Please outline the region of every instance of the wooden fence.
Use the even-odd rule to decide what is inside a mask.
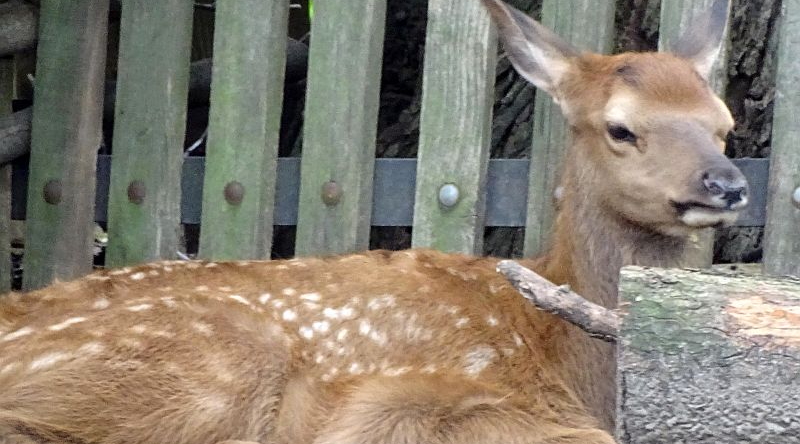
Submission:
[[[488,16],[478,0],[429,0],[419,152],[418,159],[374,159],[386,0],[316,1],[310,47],[302,159],[277,159],[289,1],[238,0],[216,2],[213,76],[207,158],[184,158],[182,151],[192,35],[192,0],[126,1],[122,8],[112,157],[96,155],[100,138],[109,0],[41,1],[30,163],[15,174],[15,218],[26,217],[24,287],[33,288],[84,274],[91,269],[93,220],[108,220],[107,266],[116,266],[174,256],[179,246],[179,223],[202,223],[199,257],[213,259],[270,257],[273,224],[297,225],[297,254],[339,253],[367,248],[370,225],[412,225],[414,245],[471,253],[480,252],[483,230],[486,225],[525,226],[525,254],[538,253],[553,218],[552,192],[566,129],[558,111],[543,94],[537,95],[531,160],[490,160],[488,155],[497,41]],[[754,187],[754,203],[739,225],[766,225],[764,267],[771,273],[800,275],[800,207],[791,197],[800,184],[800,151],[792,145],[799,127],[792,121],[800,104],[796,51],[800,50],[800,0],[785,0],[771,164],[763,159],[737,160]],[[587,49],[608,52],[613,38],[614,1],[544,0],[542,21],[569,40]],[[663,0],[660,39],[673,39],[696,12],[705,10],[711,0]],[[6,227],[10,192],[7,167],[0,171],[0,228]],[[8,80],[0,74],[0,113],[6,111]],[[7,258],[8,234],[2,234],[0,253]],[[708,260],[708,243],[699,247],[701,261]],[[3,266],[0,289],[10,280]]]

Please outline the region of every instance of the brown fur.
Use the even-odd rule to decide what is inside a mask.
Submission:
[[[564,321],[530,306],[495,270],[496,260],[425,250],[398,252],[375,251],[336,257],[267,262],[164,262],[97,272],[87,277],[26,294],[8,295],[0,306],[0,443],[211,443],[234,440],[268,443],[434,443],[610,444],[615,404],[613,347],[590,338]],[[548,254],[523,263],[557,284],[567,284],[592,301],[614,307],[619,269],[625,264],[674,265],[682,253],[686,235],[696,227],[687,225],[671,201],[702,201],[707,198],[697,184],[703,170],[728,167],[715,140],[730,127],[729,115],[688,61],[666,54],[627,54],[611,57],[588,54],[561,60],[565,70],[542,77],[557,83],[541,85],[560,100],[574,133],[561,181],[565,191]],[[624,123],[641,136],[638,146],[625,146],[607,138],[608,106],[625,103]],[[493,0],[485,0],[498,21],[505,9]],[[555,38],[540,30],[526,33],[546,40]],[[514,32],[514,22],[503,22],[504,32]]]

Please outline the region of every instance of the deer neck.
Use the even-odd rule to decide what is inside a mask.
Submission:
[[[570,161],[565,166],[561,182],[564,192],[554,227],[550,251],[545,257],[545,272],[555,276],[559,282],[568,284],[576,291],[591,301],[607,307],[616,307],[620,269],[627,265],[664,266],[676,266],[685,251],[686,239],[662,234],[632,223],[604,206],[600,192],[603,188],[603,178],[601,173],[586,165],[593,165],[587,157],[590,150],[603,147],[584,146],[591,142],[578,140],[571,147],[568,154]]]

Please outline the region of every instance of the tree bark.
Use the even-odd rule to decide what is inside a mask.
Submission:
[[[796,441],[800,433],[800,392],[797,388],[797,371],[800,360],[800,279],[744,275],[714,271],[664,270],[629,267],[622,270],[620,297],[624,317],[618,343],[618,438],[622,444],[679,443],[711,444],[742,442],[765,444],[784,444]]]
[[[0,57],[4,57],[33,48],[36,42],[38,27],[38,8],[31,4],[22,0],[12,0],[4,3],[0,3]]]

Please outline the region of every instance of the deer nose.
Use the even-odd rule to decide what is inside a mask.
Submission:
[[[725,168],[713,169],[705,172],[703,178],[703,183],[707,191],[711,193],[713,200],[731,210],[741,208],[747,205],[749,189],[747,181],[739,170],[734,167],[732,168]]]

